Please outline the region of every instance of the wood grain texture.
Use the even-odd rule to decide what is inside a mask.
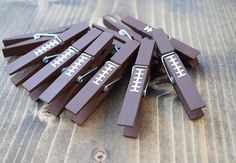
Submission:
[[[111,93],[110,95],[81,128],[70,121],[68,115],[64,112],[59,119],[46,113],[47,105],[42,103],[36,103],[30,99],[27,92],[20,87],[16,87],[11,83],[10,78],[4,70],[4,66],[13,59],[5,59],[0,53],[0,162],[65,162],[69,163],[78,162],[86,163],[91,162],[96,162],[95,157],[101,156],[106,159],[101,162],[133,163],[138,162],[142,163],[163,162],[206,162],[215,163],[236,162],[236,72],[236,0],[160,0],[156,1],[152,0],[117,0],[113,1],[109,0],[98,1],[94,0],[7,0],[0,0],[0,39],[11,36],[23,34],[63,25],[73,24],[83,20],[102,24],[102,15],[113,14],[121,18],[128,14],[144,21],[156,27],[163,27],[170,35],[200,50],[201,54],[199,58],[200,65],[194,70],[189,70],[195,81],[196,85],[206,102],[205,117],[194,121],[190,121],[184,111],[178,97],[170,84],[156,84],[157,80],[152,81],[148,90],[148,95],[144,101],[141,113],[141,131],[138,139],[129,139],[122,136],[123,128],[116,125],[128,81],[128,79],[124,79]]]

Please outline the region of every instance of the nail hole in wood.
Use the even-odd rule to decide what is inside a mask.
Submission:
[[[95,154],[95,160],[99,162],[104,161],[106,158],[106,153],[102,151],[97,151]]]

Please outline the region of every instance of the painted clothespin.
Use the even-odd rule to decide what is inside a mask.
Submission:
[[[169,39],[167,38],[165,33],[163,29],[160,28],[152,32],[152,37],[155,41],[158,48],[162,63],[170,80],[179,96],[185,110],[187,114],[191,120],[198,118],[204,115],[202,109],[204,106],[205,108],[205,103],[196,88],[190,76],[186,70],[178,55],[176,54],[172,45]]]
[[[8,38],[2,40],[3,44],[5,47],[2,49],[4,57],[17,56],[22,55],[34,49],[44,43],[50,40],[51,38],[52,37],[61,33],[69,29],[75,25],[71,25],[69,26],[65,26],[53,29],[50,29],[34,33],[32,33],[24,35],[16,36]]]
[[[22,84],[23,87],[30,92],[38,88],[47,82],[58,77],[64,69],[65,68],[71,64],[84,50],[86,48],[101,34],[101,31],[97,29],[93,28],[86,34],[79,39],[61,53],[58,55],[46,65],[27,80]]]
[[[71,99],[82,87],[87,81],[89,79],[99,70],[101,63],[104,58],[99,56],[100,60],[96,60],[96,62],[92,64],[95,65],[91,67],[90,66],[90,70],[89,70],[83,75],[81,76],[85,76],[86,74],[86,77],[82,83],[79,83],[73,82],[72,86],[71,83],[68,83],[69,85],[68,89],[64,90],[63,89],[63,93],[54,94],[54,95],[50,97],[53,98],[49,100],[49,98],[47,101],[41,97],[41,98],[47,102],[50,102],[50,103],[48,106],[48,112],[57,116],[63,111],[65,106]],[[111,51],[111,55],[113,55],[129,40],[126,36],[122,36],[118,34],[118,33],[114,31],[100,26],[95,24],[93,24],[93,27],[98,29],[104,32],[112,34],[114,37],[113,41],[112,43],[115,48]],[[78,71],[78,75],[83,72],[82,71]],[[94,47],[93,48],[92,44],[90,48],[93,49]],[[63,79],[59,79],[57,80],[61,80]],[[63,74],[62,77],[60,78],[63,78]],[[80,75],[79,80],[81,77]],[[98,55],[99,54],[95,55],[98,56]],[[92,67],[93,67],[95,68],[93,69]],[[106,55],[108,54],[103,54]],[[56,95],[55,97],[53,96]],[[96,71],[95,69],[96,67]]]
[[[55,105],[58,107],[49,107],[48,111],[56,116],[60,114],[64,108],[65,105],[78,91],[90,78],[92,74],[94,74],[106,59],[109,55],[113,47],[112,45],[113,35],[106,32],[103,32],[84,52],[79,55],[53,83],[41,94],[39,98],[43,101],[47,103],[55,102],[54,100],[60,99],[59,104]],[[58,105],[63,104],[64,105]],[[66,93],[66,98],[65,96]]]
[[[136,128],[132,134],[128,132],[124,132],[124,136],[135,137],[139,136],[138,135],[138,123],[138,113],[142,104],[142,100],[145,95],[146,97],[146,92],[150,77],[149,73],[150,73],[151,62],[155,45],[155,41],[153,40],[146,39],[142,39],[141,43],[135,63],[136,64],[132,67],[132,71],[129,83],[124,99],[121,111],[119,116],[118,123],[120,125],[127,127],[132,127]]]
[[[58,27],[60,28],[46,30],[35,33],[28,34],[9,38],[3,40],[4,47],[2,50],[5,57],[22,55],[34,49],[44,43],[48,41],[54,36],[63,32],[76,25],[69,25],[71,26]],[[45,59],[44,61],[36,63],[27,67],[26,68],[15,73],[11,78],[12,83],[17,86],[21,84],[29,78],[39,70],[46,64],[49,62]]]
[[[130,64],[136,54],[139,47],[139,42],[138,42],[134,40],[130,40],[125,43],[125,45],[120,48],[119,51],[114,54],[109,61],[106,62],[103,66],[86,84],[70,101],[65,107],[71,114],[71,120],[80,125],[81,125],[98,106],[110,91],[111,89],[120,78]]]
[[[40,77],[41,81],[40,80],[37,82],[40,82],[34,89],[30,91],[29,96],[35,101],[39,100],[39,96],[46,90],[61,73],[63,73],[63,71],[67,65],[68,63],[68,65],[74,60],[70,58],[67,59],[71,60],[69,62],[66,58],[65,61],[66,63],[61,62],[62,65],[57,65],[62,68],[58,68],[55,68],[53,72],[53,69],[52,72],[48,74],[48,78],[46,79],[42,77]],[[81,50],[79,51],[81,52],[76,53],[77,56],[87,47],[102,33],[100,30],[93,28],[90,31],[82,37],[72,45],[75,49],[76,47]],[[49,67],[50,69],[50,66],[46,66]],[[60,56],[58,55],[57,55],[58,57]],[[62,69],[61,70],[61,71],[58,70]],[[53,62],[56,60],[52,61]],[[42,71],[44,70],[39,70]],[[40,72],[35,72],[38,73]],[[49,63],[51,63],[50,61]],[[63,68],[61,67],[65,67]]]
[[[176,39],[172,38],[170,38],[167,34],[166,36],[170,41],[175,51],[179,56],[181,60],[185,63],[185,66],[192,67],[194,67],[198,62],[197,56],[199,55],[199,51]],[[151,26],[146,24],[141,21],[134,18],[130,16],[127,16],[120,21],[122,22],[136,32],[141,35],[145,37],[152,38],[152,37],[151,33],[157,29]]]
[[[119,33],[119,35],[124,36],[124,35],[129,36],[133,39],[137,41],[141,42],[144,37],[145,39],[145,37],[134,31],[129,28],[123,24],[118,21],[117,19],[115,22],[113,16],[104,16],[103,18],[103,22],[106,27]],[[151,64],[152,64],[152,69],[155,69],[156,67],[160,68],[160,65],[159,58],[155,52],[154,52]],[[155,70],[150,72],[152,73],[152,77],[156,75],[157,73],[157,71]]]
[[[77,25],[76,25],[65,31],[55,36],[48,41],[36,48],[10,63],[5,67],[6,70],[10,75],[15,73],[29,66],[38,62],[44,58],[45,56],[49,56],[56,53],[60,50],[67,47],[70,43],[78,39],[79,38],[88,31],[89,27],[88,26],[85,22],[82,22]]]

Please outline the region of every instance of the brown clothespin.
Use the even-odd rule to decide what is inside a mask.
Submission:
[[[169,39],[167,38],[165,33],[163,29],[160,28],[151,32],[152,36],[152,37],[155,41],[159,51],[161,59],[162,62],[167,74],[175,89],[180,98],[184,108],[186,112],[191,120],[198,118],[204,115],[202,110],[201,108],[205,107],[205,103],[201,97],[194,84],[191,78],[185,68],[183,64],[178,56],[174,51],[174,49]]]
[[[5,57],[22,55],[30,51],[44,43],[48,41],[53,37],[51,36],[56,36],[56,34],[59,34],[67,30],[73,26],[76,26],[74,25],[69,25],[71,26],[66,26],[57,28],[55,29],[51,29],[35,33],[28,34],[9,38],[3,40],[3,43],[5,46],[2,50]],[[44,62],[39,62],[37,63],[29,66],[24,69],[17,72],[11,77],[11,81],[17,86],[22,83],[29,78],[39,70],[47,63]],[[62,51],[57,51],[60,52]]]
[[[84,75],[82,75],[82,76],[86,75],[86,78],[82,79],[86,81],[84,81],[81,83],[76,84],[76,82],[75,82],[71,82],[74,84],[70,85],[66,90],[63,90],[63,93],[59,93],[52,99],[51,99],[47,101],[44,99],[46,102],[50,102],[50,104],[48,106],[48,112],[57,116],[63,111],[65,106],[71,99],[82,87],[94,74],[98,69],[99,71],[100,66],[95,66],[97,65],[101,65],[102,60],[104,60],[104,58],[99,56],[100,60],[96,60],[96,61]],[[111,51],[111,55],[113,55],[123,46],[125,42],[129,41],[129,39],[125,36],[121,36],[116,32],[112,30],[102,27],[98,25],[93,24],[93,27],[105,32],[111,33],[114,37],[112,44],[113,44],[115,48]],[[81,70],[81,72],[78,71],[78,75],[84,70]],[[93,48],[92,44],[90,48]],[[81,76],[80,75],[79,79],[81,78]],[[56,79],[59,80],[63,80],[61,79]],[[106,55],[108,54],[104,54],[104,56]],[[76,81],[79,82],[77,81],[82,81],[80,80]],[[99,54],[95,55],[98,56],[98,55]],[[85,67],[86,69],[86,64]],[[94,70],[93,68],[94,66]]]
[[[118,20],[114,21],[114,18],[111,16],[104,16],[103,18],[103,22],[106,27],[113,30],[118,32],[120,36],[121,35],[127,35],[128,32],[128,34],[131,38],[137,41],[141,42],[144,37],[138,33],[132,30],[123,24],[118,22]],[[151,71],[152,75],[151,75],[152,77],[157,75],[157,73],[156,69],[157,67],[160,68],[161,66],[160,61],[159,63],[159,58],[156,53],[153,54],[152,63],[151,61],[152,66],[151,66],[154,71]],[[188,62],[187,63],[188,65]]]
[[[53,37],[67,30],[73,26],[75,25],[70,25],[72,26],[67,26],[61,27],[54,29],[50,29],[42,31],[35,33],[28,34],[19,36],[12,37],[4,39],[3,38],[3,43],[5,47],[1,50],[3,51],[4,57],[17,56],[22,55],[34,49],[44,43],[48,41]]]
[[[52,74],[49,74],[49,79],[47,79],[41,82],[36,88],[31,91],[30,90],[29,96],[35,101],[37,101],[38,100],[40,95],[51,85],[61,72],[62,74],[64,69],[65,71],[65,68],[61,68],[62,71],[58,71],[58,69],[52,72],[54,75],[52,77]],[[102,33],[100,30],[92,28],[90,31],[77,41],[74,44],[74,46],[80,48],[81,52],[84,49],[95,39]],[[57,108],[59,108],[57,100],[56,100],[52,103],[56,103],[57,104]],[[58,102],[65,101],[66,98],[62,99]],[[66,67],[65,63],[61,63]],[[51,107],[51,104],[50,103],[49,108]],[[66,63],[69,65],[70,62]],[[55,75],[56,72],[57,75]],[[79,53],[78,54],[79,56]],[[71,61],[72,63],[72,60]],[[68,96],[69,98],[69,95]]]
[[[76,40],[84,34],[85,34],[88,29],[89,29],[88,25],[84,22],[81,23],[72,27],[64,32],[57,35],[45,43],[33,50],[22,56],[18,59],[12,62],[5,67],[6,70],[10,75],[19,71],[29,66],[38,62],[43,59],[43,57],[52,55],[54,52],[54,55],[58,51],[64,48],[69,44],[75,40]]]
[[[199,51],[193,48],[178,40],[173,38],[169,38],[169,37],[167,34],[166,37],[168,37],[171,43],[174,48],[175,52],[178,54],[182,61],[184,61],[185,65],[186,66],[190,67],[194,67],[198,62],[197,57],[198,54],[199,56]],[[130,16],[127,16],[120,21],[122,22],[136,32],[141,35],[145,37],[152,38],[151,32],[155,31],[157,29],[150,26]]]
[[[101,33],[101,31],[97,29],[93,28],[87,33],[61,53],[58,55],[46,65],[27,80],[22,84],[24,88],[30,92],[53,79],[57,78],[65,68],[71,64],[83,51],[84,49],[90,45],[90,43],[94,41]]]
[[[57,79],[42,93],[39,98],[43,101],[48,103],[52,102],[56,97],[56,99],[60,99],[60,104],[64,101],[62,106],[61,107],[58,103],[56,106],[58,107],[49,107],[48,111],[56,116],[60,114],[68,100],[72,98],[75,93],[77,93],[80,88],[85,84],[88,79],[89,81],[89,75],[93,74],[97,71],[100,66],[106,59],[110,53],[113,47],[112,44],[113,35],[110,34],[106,32],[103,32],[88,48],[76,58]],[[67,97],[61,99],[61,95],[63,98],[65,93]]]
[[[124,100],[120,114],[118,121],[118,124],[127,127],[133,127],[136,129],[132,132],[124,132],[124,136],[135,137],[139,136],[138,135],[138,123],[138,113],[140,109],[142,102],[143,97],[146,96],[146,91],[150,78],[149,72],[155,44],[155,41],[153,40],[146,39],[142,39],[138,54],[136,59],[135,64],[132,68],[132,72],[128,87],[125,96]]]
[[[86,84],[72,99],[65,107],[66,109],[72,113],[71,115],[71,119],[76,123],[81,125],[88,117],[98,106],[118,80],[122,77],[121,76],[129,65],[134,57],[138,49],[139,45],[140,44],[136,41],[134,40],[130,40],[125,43],[125,45],[120,48],[119,51],[114,54],[109,61],[107,61],[104,65]]]

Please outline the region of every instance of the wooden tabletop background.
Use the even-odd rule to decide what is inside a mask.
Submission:
[[[37,103],[33,102],[23,88],[14,86],[11,82],[8,74],[4,71],[4,66],[12,59],[0,56],[0,162],[49,162],[86,163],[99,161],[113,163],[123,163],[182,162],[204,162],[217,163],[236,162],[236,81],[236,11],[236,0],[170,0],[166,1],[142,0],[104,0],[100,1],[92,0],[7,0],[0,0],[0,39],[11,36],[19,35],[59,26],[78,23],[82,20],[102,24],[102,15],[113,14],[119,18],[130,15],[156,27],[163,27],[168,34],[200,50],[199,65],[193,70],[188,70],[195,81],[198,89],[206,102],[207,106],[204,110],[205,116],[195,121],[190,121],[183,109],[181,104],[171,84],[157,84],[158,79],[151,82],[147,97],[145,98],[141,112],[141,129],[138,139],[126,138],[122,136],[123,128],[116,125],[128,80],[123,80],[110,94],[97,110],[81,128],[70,121],[68,115],[63,113],[59,119],[46,113],[47,105],[41,102]]]

